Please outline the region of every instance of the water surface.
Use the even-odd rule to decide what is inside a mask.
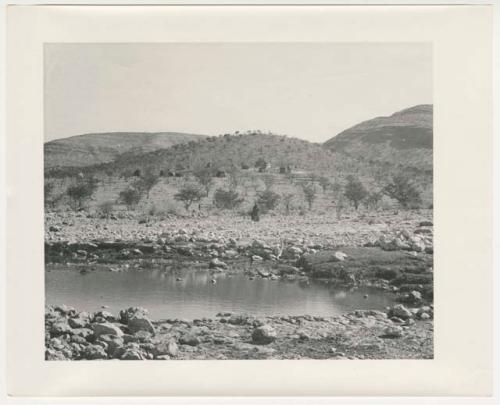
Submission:
[[[205,271],[189,271],[181,276],[182,280],[176,280],[179,276],[163,270],[132,270],[123,272],[95,271],[83,275],[73,268],[61,269],[45,271],[45,283],[46,303],[55,305],[64,304],[72,306],[79,310],[94,311],[101,309],[102,305],[109,306],[108,310],[116,314],[122,309],[132,306],[141,306],[148,309],[152,319],[182,318],[191,320],[196,318],[213,317],[219,312],[247,313],[260,316],[279,315],[296,315],[333,316],[357,309],[383,309],[393,303],[391,296],[384,292],[371,288],[360,288],[352,291],[318,282],[303,282],[279,280],[274,281],[258,278],[251,280],[243,274],[232,275],[220,274],[213,275]]]

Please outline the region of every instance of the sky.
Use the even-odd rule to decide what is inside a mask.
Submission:
[[[95,43],[91,44],[51,43],[44,47],[44,95],[45,141],[87,133],[112,132],[181,132],[212,135],[259,129],[321,143],[357,123],[378,116],[386,116],[416,104],[432,104],[432,47],[430,43],[187,43],[129,44]]]

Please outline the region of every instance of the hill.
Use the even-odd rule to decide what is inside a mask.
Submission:
[[[186,143],[176,144],[168,148],[160,149],[151,152],[139,154],[124,153],[119,155],[112,162],[89,166],[85,168],[48,168],[48,174],[57,177],[76,174],[81,171],[94,174],[105,173],[109,175],[124,176],[130,175],[135,171],[171,172],[182,173],[199,167],[203,168],[210,167],[215,170],[230,170],[234,168],[254,168],[257,160],[262,159],[267,163],[269,171],[275,171],[282,167],[319,173],[327,173],[336,170],[347,170],[355,167],[353,160],[324,148],[319,144],[285,136],[254,132],[245,134],[238,134],[204,138]]]
[[[44,150],[45,168],[62,167],[72,166],[81,167],[110,162],[116,159],[122,154],[126,154],[131,156],[138,155],[174,145],[200,139],[205,136],[199,135],[171,132],[150,133],[132,132],[117,132],[115,133],[107,133],[85,134],[47,142],[44,146]]]
[[[368,162],[380,162],[423,170],[432,170],[433,126],[433,105],[418,105],[395,113],[387,117],[378,117],[365,121],[346,130],[324,143],[326,149],[361,159]]]

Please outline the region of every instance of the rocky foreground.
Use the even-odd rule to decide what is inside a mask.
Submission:
[[[257,317],[249,315],[223,313],[211,319],[185,320],[151,320],[143,308],[129,308],[115,315],[105,311],[85,313],[63,305],[46,309],[46,360],[84,360],[107,359],[137,360],[150,359],[166,360],[173,359],[384,359],[433,358],[433,237],[432,210],[395,215],[381,213],[338,220],[332,216],[304,217],[267,217],[257,224],[247,218],[233,217],[145,219],[132,216],[102,218],[82,213],[55,213],[46,215],[45,260],[52,265],[74,266],[84,274],[102,265],[110,271],[133,271],[137,268],[159,268],[176,273],[181,279],[184,271],[194,268],[205,268],[210,272],[241,272],[250,277],[277,279],[319,279],[329,283],[356,286],[368,285],[378,287],[394,295],[399,304],[383,312],[372,310],[357,311],[336,317],[290,316]]]
[[[280,316],[260,318],[249,315],[220,313],[213,319],[201,319],[190,321],[176,319],[159,321],[150,320],[145,309],[135,307],[121,311],[118,317],[104,310],[94,313],[81,312],[66,306],[47,307],[45,316],[46,328],[46,360],[104,360],[109,359],[130,360],[235,359],[433,359],[433,305],[408,308],[399,303],[385,312],[372,310],[361,310],[330,318],[307,316]]]

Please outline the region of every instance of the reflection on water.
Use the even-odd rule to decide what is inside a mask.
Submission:
[[[160,270],[127,271],[123,272],[95,271],[83,275],[72,268],[45,272],[46,304],[68,304],[80,310],[93,311],[100,309],[102,305],[107,305],[110,311],[117,314],[119,310],[131,306],[141,306],[147,308],[154,319],[180,318],[191,319],[205,317],[214,317],[217,312],[242,312],[257,315],[276,315],[281,314],[294,315],[307,314],[319,316],[331,316],[357,309],[381,309],[393,303],[389,295],[374,289],[362,288],[351,291],[316,282],[294,282],[282,280],[274,281],[258,278],[251,280],[242,275],[211,274],[205,271],[190,271],[181,276]]]

